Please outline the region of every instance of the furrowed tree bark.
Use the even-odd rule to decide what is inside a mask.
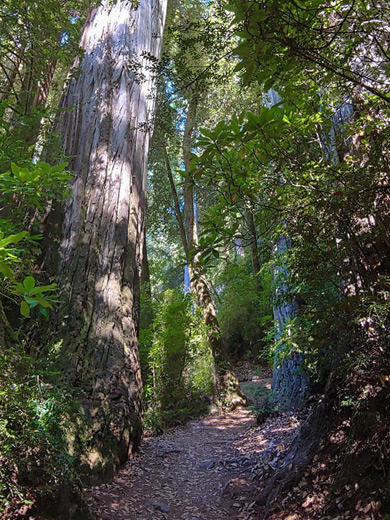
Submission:
[[[87,480],[91,482],[110,478],[116,465],[123,463],[138,444],[141,436],[141,379],[137,343],[139,312],[139,297],[146,200],[146,166],[151,128],[149,123],[154,107],[155,81],[150,68],[149,55],[159,58],[166,11],[166,0],[116,1],[102,0],[99,6],[93,9],[87,21],[81,41],[84,56],[78,65],[81,73],[70,81],[61,103],[64,110],[56,130],[61,134],[64,154],[70,158],[70,169],[75,172],[70,198],[63,210],[64,216],[59,252],[58,275],[62,305],[51,341],[59,349],[64,378],[69,386],[80,388],[83,393],[81,403],[87,425],[87,443],[83,461]]]
[[[191,144],[197,109],[197,96],[191,92],[189,102],[183,139],[183,156],[185,168],[185,179],[183,189],[185,236],[186,240],[183,244],[186,254],[192,288],[197,297],[199,303],[203,310],[204,321],[208,328],[208,340],[213,356],[215,367],[215,388],[217,400],[224,405],[231,407],[243,404],[246,400],[241,391],[238,380],[235,375],[229,360],[227,348],[223,340],[211,292],[202,268],[196,256],[195,251],[198,244],[197,226],[194,209],[194,180],[191,172],[190,163]],[[177,219],[181,220],[180,211]]]
[[[144,237],[143,244],[142,262],[141,277],[141,285],[146,285],[147,287],[148,296],[152,297],[151,296],[150,281],[150,274],[148,256],[147,252],[146,237]]]
[[[272,388],[276,393],[278,402],[283,409],[292,409],[302,407],[308,398],[309,386],[307,378],[303,369],[303,354],[294,350],[290,350],[286,344],[282,343],[275,348],[274,357]],[[290,337],[290,323],[297,315],[298,311],[298,307],[294,298],[290,301],[286,296],[288,291],[283,277],[289,272],[284,262],[283,255],[291,248],[291,243],[288,237],[281,233],[276,242],[275,248],[274,252],[276,256],[277,266],[275,270],[275,280],[273,312],[276,328],[276,334],[275,339],[278,343],[283,335]]]
[[[9,64],[2,64],[0,74],[2,77],[0,84],[0,102],[6,101],[7,99],[14,90],[14,85],[22,62],[21,58],[13,58],[13,61],[9,60]]]
[[[40,133],[42,125],[42,110],[45,106],[47,101],[57,65],[57,59],[54,59],[48,64],[45,76],[39,81],[32,104],[29,110],[30,116],[34,116],[29,127],[29,133],[25,139],[26,144],[32,149],[30,153],[31,157],[35,156]]]

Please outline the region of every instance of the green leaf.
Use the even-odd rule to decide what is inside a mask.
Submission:
[[[25,296],[25,300],[28,304],[30,308],[34,308],[35,307],[39,304],[38,300],[32,298],[26,297]]]
[[[246,67],[246,65],[245,61],[241,61],[235,66],[234,71],[235,72],[237,72],[241,70],[245,67]]]
[[[270,13],[266,10],[268,9],[259,9],[259,10],[256,15],[257,20],[260,21],[264,21],[268,18],[269,14]]]
[[[51,167],[51,173],[58,173],[64,171],[68,164],[69,163],[65,162]]]
[[[4,239],[0,240],[0,247],[4,247],[12,243],[16,243],[20,241],[24,238],[29,235],[27,231],[23,231],[19,233],[14,235],[10,235]]]
[[[246,86],[250,83],[255,72],[255,64],[254,62],[250,62],[247,68],[245,73],[242,75],[243,85]]]
[[[237,10],[237,6],[234,4],[228,4],[225,6],[225,10],[229,11],[230,12],[236,12]]]
[[[22,301],[20,305],[20,311],[22,315],[23,316],[27,318],[30,316],[30,308],[26,301]]]
[[[57,284],[55,283],[52,284],[44,286],[40,286],[34,287],[34,288],[30,293],[31,295],[35,295],[40,294],[46,292],[53,291],[57,288]]]
[[[31,276],[29,276],[25,278],[23,283],[24,287],[29,294],[34,288],[36,283],[34,278]]]
[[[39,310],[42,315],[47,319],[48,319],[49,315],[49,313],[47,309],[41,306],[40,308],[39,306]]]
[[[234,53],[239,55],[241,57],[246,58],[250,57],[253,51],[253,47],[251,43],[245,41],[233,50]]]
[[[200,131],[201,135],[206,137],[210,139],[214,139],[215,137],[214,133],[212,131],[205,128],[200,128]]]
[[[30,177],[30,173],[28,169],[29,168],[20,168],[19,173],[19,179],[23,182],[24,182]]]
[[[213,133],[215,137],[219,137],[223,130],[226,130],[226,126],[227,126],[224,120],[222,120],[215,126],[214,131]]]
[[[37,165],[45,174],[49,174],[51,170],[51,166],[47,163],[43,161],[41,161],[37,163]]]
[[[53,307],[50,301],[45,299],[45,298],[38,296],[37,297],[37,301],[41,307],[53,309]]]
[[[0,262],[0,272],[7,278],[14,279],[14,275],[13,272],[9,266],[4,262]]]
[[[19,165],[18,167],[15,163],[11,163],[11,169],[13,174],[17,177],[19,176],[20,170]]]

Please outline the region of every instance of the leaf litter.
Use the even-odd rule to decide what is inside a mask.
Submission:
[[[138,455],[127,463],[117,474],[111,483],[93,487],[86,491],[86,497],[92,513],[97,520],[253,520],[259,518],[255,499],[259,489],[258,482],[273,472],[278,460],[287,450],[300,425],[300,420],[291,413],[269,419],[259,427],[251,411],[243,407],[222,415],[212,415],[192,421],[186,425],[167,432],[159,437],[144,437]],[[259,385],[265,383],[259,379]]]

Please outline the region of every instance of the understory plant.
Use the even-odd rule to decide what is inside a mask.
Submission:
[[[75,464],[76,444],[72,441],[72,450],[70,450],[70,435],[78,413],[78,409],[70,389],[58,384],[58,374],[54,367],[44,366],[31,357],[23,354],[21,350],[10,349],[0,354],[0,511],[15,514],[22,507],[32,507],[46,496],[61,488],[64,484],[75,483],[77,478]]]
[[[218,314],[224,340],[232,357],[236,358],[244,355],[255,357],[262,354],[266,346],[266,331],[272,321],[272,312],[271,275],[269,267],[266,263],[259,273],[253,275],[252,269],[246,257],[226,265],[218,280],[220,288]]]
[[[36,259],[40,252],[42,221],[54,198],[61,199],[66,195],[66,187],[70,177],[66,163],[56,165],[24,159],[20,165],[12,163],[10,169],[0,174],[0,204],[3,209],[0,220],[0,389],[0,511],[10,516],[29,511],[47,494],[51,496],[64,485],[76,482],[74,455],[77,450],[74,438],[70,449],[70,433],[76,420],[77,407],[71,390],[62,385],[54,363],[40,361],[26,354],[31,345],[27,346],[27,324],[32,324],[41,314],[47,319],[58,298],[55,282],[44,285],[40,285]]]
[[[32,309],[37,308],[47,319],[49,310],[53,308],[53,293],[56,287],[55,283],[47,285],[38,285],[35,275],[35,260],[40,251],[39,242],[42,237],[41,232],[42,221],[54,197],[60,199],[66,195],[66,187],[71,177],[70,172],[66,170],[67,163],[63,163],[53,166],[45,162],[24,161],[23,167],[13,163],[10,169],[0,174],[0,204],[3,209],[0,220],[0,263],[1,297],[5,308],[19,305],[20,313],[24,318],[29,318]]]
[[[167,428],[181,423],[206,411],[213,393],[214,380],[212,354],[208,345],[206,327],[203,322],[201,309],[194,305],[190,295],[185,295],[176,289],[167,289],[154,305],[154,320],[148,329],[141,331],[140,349],[142,366],[146,382],[144,392],[146,409],[145,414],[145,426],[158,434]]]

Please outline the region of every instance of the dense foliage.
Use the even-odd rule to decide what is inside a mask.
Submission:
[[[70,454],[70,432],[76,416],[76,407],[69,389],[59,385],[55,364],[47,360],[43,363],[25,354],[26,347],[25,342],[26,320],[32,316],[37,320],[40,313],[47,319],[57,300],[56,283],[42,285],[37,282],[36,258],[40,251],[40,235],[42,216],[53,197],[62,198],[71,175],[65,169],[67,163],[51,166],[45,162],[31,163],[22,167],[12,163],[11,170],[0,175],[0,199],[4,217],[0,221],[0,271],[2,279],[1,307],[2,317],[0,353],[1,376],[0,381],[0,446],[1,472],[0,509],[10,514],[20,508],[28,511],[30,506],[51,493],[50,489],[57,488],[74,478],[73,459]]]
[[[141,332],[140,353],[143,360],[143,373],[148,375],[144,390],[146,407],[145,420],[146,426],[151,428],[155,432],[160,432],[165,428],[179,424],[206,411],[213,392],[213,376],[211,354],[207,344],[207,334],[199,308],[194,314],[192,310],[193,304],[189,295],[183,295],[176,289],[168,289],[160,295],[155,305],[154,319],[149,328]]]
[[[26,514],[70,482],[76,482],[74,458],[78,449],[71,433],[77,420],[77,405],[72,391],[60,382],[55,358],[39,360],[26,353],[33,348],[27,341],[29,326],[33,322],[47,321],[59,298],[56,281],[41,276],[38,260],[43,250],[43,225],[54,199],[63,200],[68,194],[67,187],[71,176],[66,163],[51,164],[38,159],[39,135],[44,135],[43,117],[48,117],[52,111],[49,107],[49,89],[54,100],[58,81],[62,83],[61,73],[53,83],[54,72],[69,66],[77,51],[82,3],[65,2],[59,7],[58,2],[6,2],[0,7],[0,207],[0,272],[1,284],[0,307],[1,316],[0,335],[0,455],[1,462],[0,491],[0,514],[11,515]]]
[[[379,467],[388,480],[389,345],[390,288],[389,187],[390,164],[389,39],[390,10],[386,1],[333,1],[235,0],[228,3],[217,1],[171,1],[161,63],[152,60],[150,70],[159,75],[158,103],[149,166],[149,201],[142,269],[140,340],[145,426],[157,433],[207,411],[217,393],[222,351],[225,365],[243,357],[272,366],[285,387],[293,388],[293,377],[304,374],[308,393],[326,395],[328,428],[344,428],[337,457],[340,482],[348,486],[353,469],[358,467],[369,488],[378,476]],[[60,378],[55,353],[35,344],[37,335],[44,331],[63,295],[58,293],[56,281],[42,270],[41,258],[52,245],[42,238],[51,209],[69,196],[67,162],[55,163],[49,157],[59,156],[52,125],[66,74],[78,52],[78,38],[90,4],[83,1],[5,1],[0,8],[0,368],[0,494],[3,510],[38,501],[37,488],[55,488],[61,482],[75,482],[79,443],[72,429],[79,420],[72,392]],[[294,372],[283,371],[292,360],[300,366]],[[374,462],[364,466],[368,453]]]
[[[0,385],[0,401],[1,405],[0,424],[0,459],[1,463],[0,478],[0,512],[17,515],[19,511],[29,511],[32,505],[45,501],[53,492],[70,483],[76,483],[75,458],[78,452],[78,447],[71,438],[77,416],[78,407],[70,390],[58,385],[58,373],[54,372],[55,368],[40,365],[36,360],[17,351],[8,350],[0,355],[1,378]],[[69,448],[71,440],[73,446],[72,455]]]

